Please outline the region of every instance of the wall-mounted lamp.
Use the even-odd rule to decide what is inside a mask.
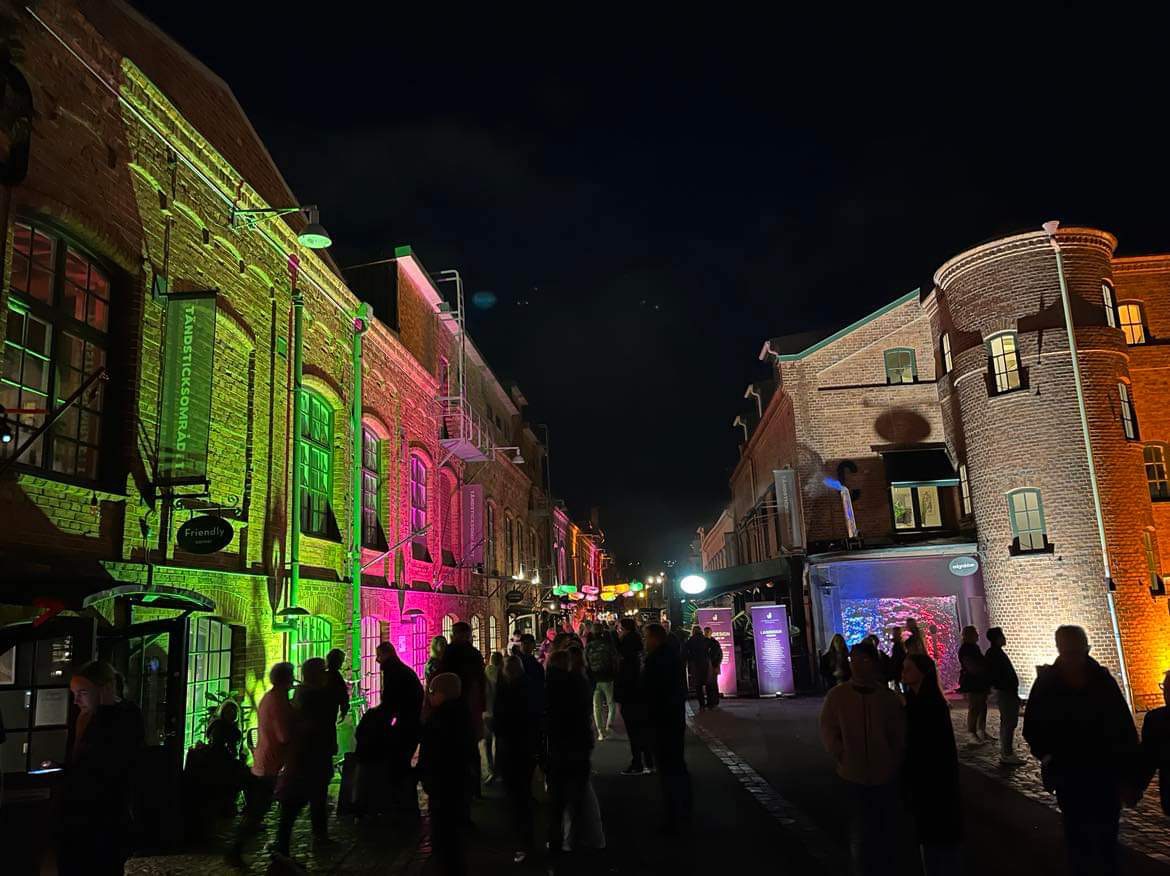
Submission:
[[[304,212],[308,220],[307,224],[298,234],[298,242],[307,248],[316,250],[325,249],[332,245],[331,236],[320,223],[317,205],[305,205],[293,207],[246,210],[232,209],[229,224],[235,228],[252,228],[261,222],[274,217]]]

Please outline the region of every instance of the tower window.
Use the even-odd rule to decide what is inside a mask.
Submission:
[[[1125,302],[1118,305],[1118,319],[1128,345],[1140,345],[1147,343],[1147,335],[1142,307],[1139,302]]]
[[[915,383],[917,376],[914,350],[909,349],[893,349],[884,351],[884,360],[887,385]]]

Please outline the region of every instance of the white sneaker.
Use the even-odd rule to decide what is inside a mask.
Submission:
[[[604,733],[603,732],[599,732],[597,738],[597,742],[601,742],[605,741],[606,737]]]

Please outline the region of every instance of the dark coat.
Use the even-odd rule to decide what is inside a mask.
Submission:
[[[933,698],[919,696],[909,692],[907,696],[906,714],[907,726],[906,753],[903,768],[904,789],[914,818],[919,844],[957,844],[962,839],[962,818],[957,751],[949,708],[940,694]]]
[[[419,766],[424,786],[428,793],[440,799],[452,800],[461,799],[466,789],[467,775],[467,754],[474,744],[473,729],[466,705],[458,699],[442,703],[438,708],[432,709],[422,727]]]
[[[682,653],[692,684],[705,684],[709,678],[712,670],[708,640],[700,635],[689,638],[683,646]]]
[[[642,659],[644,648],[641,637],[636,632],[623,635],[618,642],[619,665],[615,683],[615,700],[624,705],[637,704],[644,700],[641,681]]]
[[[80,821],[85,825],[94,822],[116,829],[115,825],[125,826],[129,820],[129,809],[138,762],[144,739],[142,714],[136,705],[126,700],[99,707],[80,738],[75,740],[62,782],[63,822],[68,828]]]
[[[960,664],[959,691],[966,693],[985,693],[991,690],[984,656],[977,643],[964,643],[959,647],[958,656]]]
[[[1147,786],[1156,771],[1159,775],[1160,799],[1163,812],[1170,816],[1170,707],[1159,707],[1147,713],[1143,722],[1141,740],[1143,771],[1141,786]]]
[[[594,744],[594,739],[591,721],[592,695],[588,680],[580,673],[550,668],[546,674],[547,738],[549,755],[552,760],[576,761],[587,760]]]
[[[682,663],[678,650],[667,643],[646,655],[643,680],[650,721],[656,725],[668,726],[684,719],[684,713],[687,691],[682,678]]]
[[[409,746],[411,753],[418,742],[424,696],[422,685],[414,671],[403,663],[399,657],[395,656],[381,663],[382,705],[388,708],[394,720],[396,734],[403,748]]]
[[[469,642],[452,642],[446,649],[437,671],[453,673],[459,676],[462,688],[460,698],[469,712],[469,716],[477,739],[483,737],[483,716],[486,704],[486,681],[484,660],[481,653]]]
[[[534,655],[521,653],[521,659],[525,674],[528,707],[530,718],[538,722],[543,721],[545,710],[545,670],[541,663]]]
[[[1119,687],[1110,672],[1091,658],[1087,658],[1087,680],[1081,687],[1070,684],[1061,672],[1059,657],[1055,665],[1041,667],[1030,693],[1023,726],[1023,735],[1035,757],[1043,762],[1049,760],[1043,771],[1045,786],[1059,794],[1063,791],[1121,794],[1122,788],[1133,780],[1138,743],[1134,721]]]
[[[1004,693],[1018,694],[1019,684],[1018,676],[1011,661],[1001,647],[993,644],[984,655],[988,680],[991,686],[997,690]]]
[[[713,637],[706,640],[707,644],[709,659],[713,667],[717,670],[722,664],[724,655],[722,647],[716,639]]]

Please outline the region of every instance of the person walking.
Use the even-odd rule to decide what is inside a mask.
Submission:
[[[819,718],[820,735],[825,748],[834,760],[847,802],[850,825],[850,846],[854,873],[860,876],[884,876],[895,873],[895,850],[889,839],[896,831],[895,818],[900,806],[896,784],[905,751],[906,719],[898,696],[880,682],[879,658],[870,645],[858,644],[850,653],[851,679],[836,686],[826,696]]]
[[[907,617],[905,624],[907,635],[904,645],[905,650],[907,654],[915,654],[928,655],[925,640],[921,632],[916,619],[912,617]]]
[[[988,684],[996,691],[1000,721],[999,727],[1000,763],[1004,766],[1018,766],[1025,762],[1014,753],[1014,735],[1019,721],[1020,705],[1018,676],[1010,659],[1004,651],[1006,638],[1001,628],[993,626],[985,633],[989,646],[984,656]]]
[[[906,687],[906,752],[902,775],[920,849],[924,876],[953,876],[961,871],[959,845],[962,838],[962,819],[958,757],[950,711],[940,686],[934,661],[924,655],[908,655],[903,666],[903,681]]]
[[[549,799],[549,853],[555,859],[572,839],[565,836],[564,827],[566,820],[571,826],[579,824],[591,768],[590,758],[594,742],[590,721],[591,699],[588,683],[583,671],[573,671],[570,650],[550,651],[547,666],[547,772]]]
[[[1062,814],[1070,873],[1105,876],[1118,873],[1118,837],[1121,802],[1127,791],[1138,743],[1135,725],[1124,696],[1110,672],[1089,656],[1090,648],[1085,630],[1076,626],[1060,626],[1055,635],[1058,656],[1052,665],[1040,667],[1029,697],[1022,734],[1040,764],[1045,788],[1055,793]]]
[[[550,625],[546,631],[544,640],[541,643],[537,656],[542,666],[546,665],[548,656],[552,649],[553,643],[560,633],[559,625]]]
[[[622,775],[638,775],[654,771],[654,758],[648,738],[646,693],[643,686],[642,671],[642,661],[644,646],[633,618],[621,618],[618,648],[619,659],[618,670],[614,691],[616,700],[621,707],[621,717],[626,729],[631,753],[631,761],[628,767],[621,771]]]
[[[590,679],[593,685],[593,713],[598,741],[603,741],[612,731],[612,726],[616,711],[616,703],[614,697],[614,688],[618,659],[617,651],[608,633],[602,628],[595,631],[588,641],[585,650],[585,659]]]
[[[122,873],[130,852],[131,802],[135,789],[135,776],[145,736],[141,712],[135,704],[115,697],[115,670],[107,662],[93,661],[74,670],[70,683],[75,713],[72,742],[60,789],[59,839],[56,846],[57,872],[63,876],[111,876]]]
[[[468,708],[462,697],[461,681],[457,673],[439,672],[428,683],[429,712],[422,729],[419,766],[428,800],[432,849],[442,873],[457,876],[466,872],[465,850],[463,846],[463,834],[470,817],[468,808],[466,759],[468,748],[474,746],[475,737]]]
[[[429,656],[424,668],[424,681],[428,683],[440,670],[441,664],[448,645],[446,638],[440,634],[431,639],[429,647]],[[429,697],[427,701],[429,704]]]
[[[273,802],[278,778],[287,761],[288,751],[293,735],[294,713],[289,697],[294,681],[294,666],[287,662],[280,662],[273,665],[269,673],[270,689],[262,696],[257,711],[258,733],[251,771],[252,778],[245,796],[245,808],[227,857],[230,864],[242,868],[244,846],[257,833]]]
[[[977,747],[991,740],[986,733],[987,700],[990,688],[984,656],[978,645],[978,634],[975,626],[965,626],[962,632],[962,643],[957,651],[960,665],[959,692],[965,694],[968,703],[967,722],[967,729],[970,739],[967,747]]]
[[[468,711],[474,740],[465,756],[468,772],[469,792],[476,797],[481,795],[481,769],[479,742],[483,739],[486,686],[485,666],[482,655],[471,641],[471,626],[468,622],[460,621],[453,624],[451,641],[444,652],[439,671],[458,675],[461,683],[459,699]]]
[[[643,684],[647,699],[647,716],[650,728],[655,760],[661,781],[665,810],[662,831],[672,837],[690,822],[691,811],[691,783],[685,760],[685,707],[687,692],[683,681],[681,649],[670,641],[670,637],[661,625],[651,624],[646,627],[646,654]],[[689,642],[704,643],[700,629],[695,627]]]
[[[292,830],[299,815],[308,804],[314,843],[320,845],[328,844],[328,786],[333,774],[333,757],[336,753],[336,726],[337,704],[336,691],[329,688],[326,661],[320,658],[310,658],[302,665],[302,682],[293,697],[294,714],[293,737],[286,765],[278,778],[276,795],[281,803],[274,857],[287,864],[289,860]]]
[[[503,654],[498,651],[493,651],[488,658],[488,663],[485,669],[485,689],[483,723],[483,742],[484,756],[488,769],[488,774],[484,781],[490,784],[496,780],[496,743],[493,726],[493,711],[504,660]]]
[[[682,649],[682,655],[685,663],[689,689],[696,697],[701,711],[707,709],[707,687],[710,681],[711,667],[710,655],[708,642],[704,637],[700,625],[692,626],[691,634]]]
[[[828,649],[822,657],[821,662],[821,672],[827,687],[831,687],[848,681],[851,676],[849,653],[848,647],[843,636],[838,633],[833,636]]]
[[[532,720],[529,699],[530,688],[522,660],[513,656],[505,660],[492,709],[494,733],[498,747],[496,761],[513,814],[517,843],[513,861],[519,865],[532,853],[533,845],[532,781],[537,759],[537,747],[540,737],[539,724]]]
[[[381,670],[382,704],[388,711],[393,731],[388,757],[387,775],[391,788],[392,805],[398,811],[411,816],[418,816],[418,802],[415,783],[411,769],[411,761],[419,742],[424,696],[423,688],[415,671],[402,662],[391,642],[381,642],[375,652]]]
[[[1141,736],[1142,772],[1139,788],[1143,793],[1156,772],[1159,776],[1160,801],[1163,813],[1170,816],[1170,672],[1166,672],[1161,686],[1164,699],[1167,705],[1150,710],[1146,715],[1143,721]]]
[[[719,682],[721,667],[723,660],[723,651],[721,645],[713,636],[712,627],[704,627],[704,636],[706,640],[711,669],[707,691],[707,705],[709,709],[716,708],[720,699]]]

